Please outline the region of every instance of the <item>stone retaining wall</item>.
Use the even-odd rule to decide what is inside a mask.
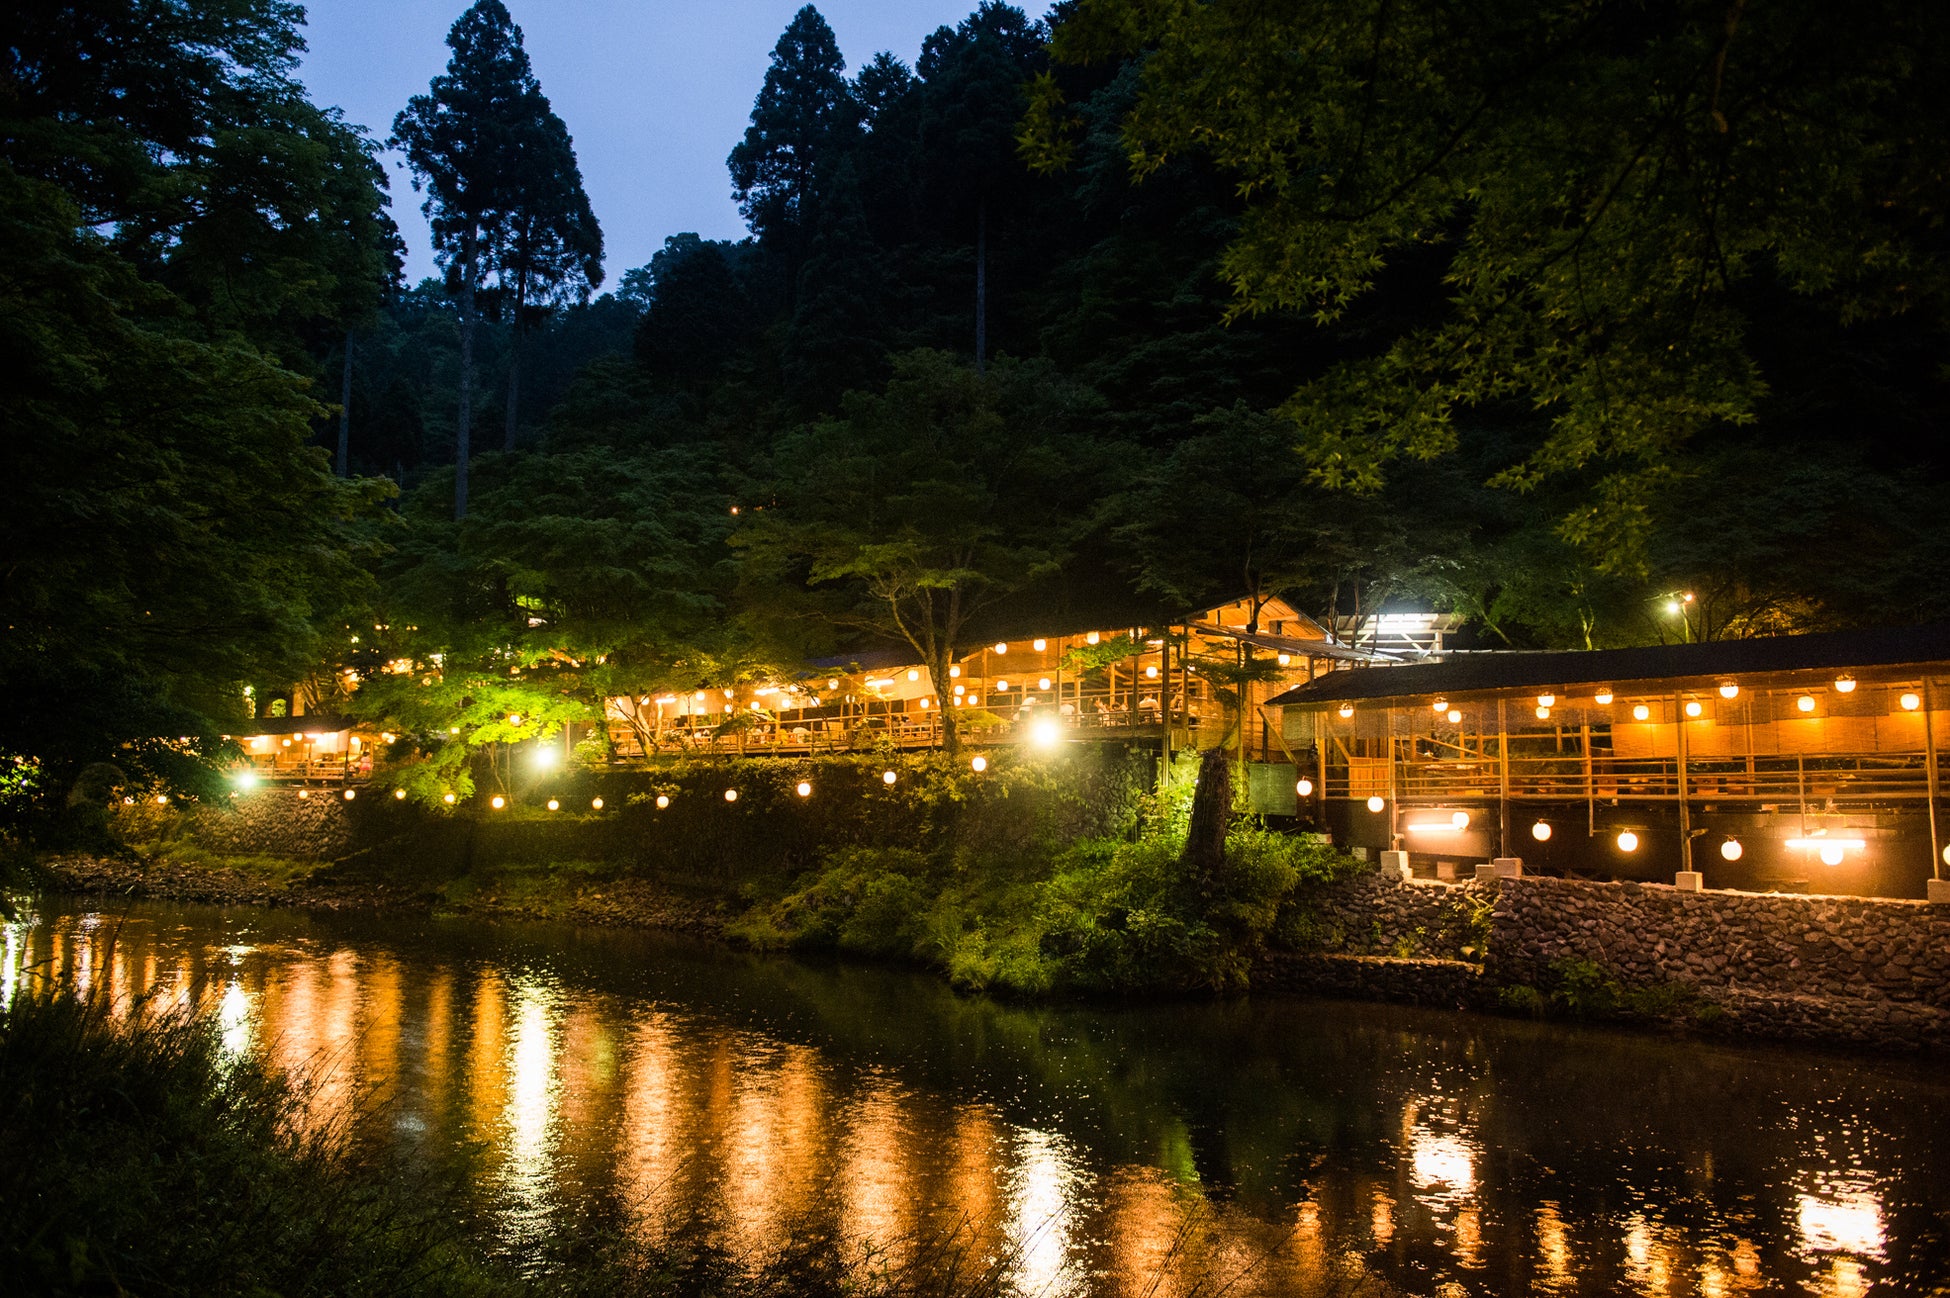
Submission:
[[[1842,997],[1869,1002],[1894,1001],[1950,1011],[1950,907],[1922,902],[1714,891],[1693,893],[1658,884],[1588,882],[1529,878],[1499,884],[1486,975],[1495,984],[1540,984],[1565,958],[1588,958],[1629,988],[1678,983],[1707,992],[1728,990],[1776,996]]]
[[[1369,872],[1298,898],[1304,919],[1294,945],[1326,952],[1405,958],[1482,959],[1482,940],[1487,936],[1486,912],[1497,896],[1493,886],[1405,879]]]

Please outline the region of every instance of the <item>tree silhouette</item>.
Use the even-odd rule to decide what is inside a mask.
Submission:
[[[803,247],[802,230],[817,174],[855,129],[858,111],[844,75],[845,64],[830,27],[814,6],[800,9],[777,42],[744,138],[727,158],[736,200],[753,233],[786,255],[787,275],[796,274]]]
[[[455,23],[446,40],[453,53],[444,75],[434,78],[428,94],[414,97],[395,120],[393,143],[405,151],[418,188],[424,188],[435,252],[460,303],[461,375],[456,428],[455,516],[466,516],[476,333],[480,292],[492,277],[519,317],[533,293],[579,285],[582,294],[600,280],[601,237],[582,187],[567,130],[553,113],[534,76],[518,29],[501,0],[478,0]],[[519,390],[511,377],[511,404]]]

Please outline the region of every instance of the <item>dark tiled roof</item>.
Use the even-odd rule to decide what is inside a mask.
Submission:
[[[1440,663],[1373,667],[1335,672],[1277,695],[1268,704],[1284,705],[1591,684],[1622,687],[1632,682],[1676,680],[1804,670],[1849,670],[1950,661],[1950,622],[1925,626],[1843,631],[1815,634],[1596,651],[1552,652],[1500,652],[1458,656]]]

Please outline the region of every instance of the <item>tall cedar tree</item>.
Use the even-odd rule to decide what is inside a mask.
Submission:
[[[506,300],[513,331],[508,370],[504,450],[513,451],[516,439],[522,363],[526,334],[537,316],[566,301],[582,304],[603,279],[601,232],[582,183],[569,131],[536,87],[519,126],[519,172],[511,186],[507,242],[496,268],[499,290]]]
[[[750,228],[770,249],[782,255],[787,282],[796,275],[805,251],[808,210],[815,185],[825,165],[845,146],[857,124],[857,110],[844,75],[845,64],[830,27],[814,6],[801,7],[777,42],[744,138],[727,157],[734,195]]]
[[[393,143],[405,151],[418,188],[422,188],[437,257],[460,304],[461,368],[456,429],[455,517],[466,516],[478,297],[492,275],[521,311],[534,291],[579,285],[582,294],[601,279],[601,239],[581,184],[567,131],[555,117],[534,76],[518,29],[501,0],[479,0],[456,21],[446,40],[453,53],[445,74],[432,80],[429,94],[414,97],[395,120]]]

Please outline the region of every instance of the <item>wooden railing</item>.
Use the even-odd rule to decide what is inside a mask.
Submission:
[[[1864,802],[1925,800],[1929,788],[1924,754],[1909,754],[1843,754],[1717,759],[1686,763],[1685,788],[1689,800],[1789,803],[1805,800]],[[1508,760],[1507,793],[1512,800],[1661,802],[1679,800],[1680,765],[1676,758],[1624,759],[1573,755],[1542,757],[1512,755]],[[1493,755],[1454,760],[1400,760],[1394,763],[1392,787],[1397,798],[1418,800],[1495,799],[1504,794],[1506,774],[1501,761]],[[1389,793],[1388,759],[1378,758],[1333,761],[1327,769],[1326,792],[1329,798],[1362,798]]]

